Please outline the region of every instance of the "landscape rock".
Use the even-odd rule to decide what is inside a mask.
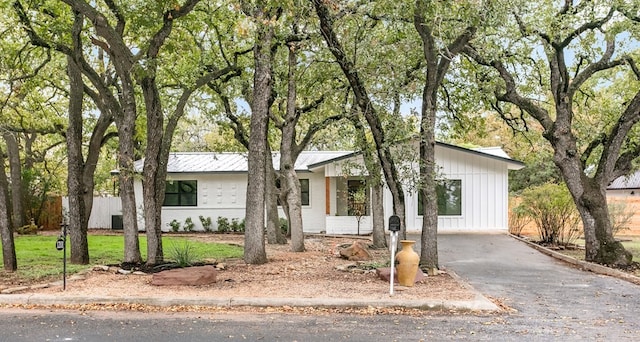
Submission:
[[[340,256],[345,259],[352,261],[365,261],[373,259],[369,252],[365,243],[361,241],[355,241],[352,245],[344,249],[340,250]]]
[[[153,274],[151,284],[157,286],[172,286],[176,285],[183,286],[195,286],[212,284],[216,282],[217,270],[212,266],[201,266],[197,267],[192,267],[168,270]]]
[[[376,269],[376,272],[379,278],[389,283],[390,279],[391,270],[390,266],[385,268],[380,268]],[[414,280],[414,284],[425,280],[426,278],[425,274],[419,269]],[[398,269],[394,269],[394,283],[398,283],[397,270]]]

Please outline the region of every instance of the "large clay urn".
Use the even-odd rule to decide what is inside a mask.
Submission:
[[[412,249],[415,241],[409,240],[401,240],[402,248],[396,255],[396,259],[398,263],[397,268],[397,276],[399,285],[410,287],[414,285],[417,272],[418,272],[419,262],[419,255]]]

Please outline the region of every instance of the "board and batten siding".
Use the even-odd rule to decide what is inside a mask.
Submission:
[[[506,163],[500,160],[488,158],[450,148],[445,147],[436,149],[436,158],[438,165],[440,178],[455,180],[461,180],[462,216],[438,216],[438,232],[507,230],[508,224],[507,220],[508,204],[508,175]],[[422,231],[422,216],[418,215],[417,193],[413,192],[406,195],[407,217],[407,231]],[[391,208],[390,193],[386,196],[388,204],[386,208]]]

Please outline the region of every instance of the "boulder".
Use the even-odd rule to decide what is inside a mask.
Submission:
[[[340,250],[340,256],[345,259],[352,261],[365,261],[373,259],[371,255],[368,251],[365,243],[360,241],[355,241],[352,245],[344,249]]]
[[[389,282],[390,280],[391,268],[389,267],[385,267],[387,268],[380,268],[376,269],[376,273],[380,279],[385,280],[383,281]],[[417,273],[416,271],[416,278],[415,276],[414,284],[425,280],[426,276],[419,268]],[[398,283],[397,273],[397,269],[394,269],[394,283]]]
[[[216,282],[217,270],[212,266],[200,266],[196,267],[192,267],[168,270],[153,274],[151,284],[158,286],[171,286],[175,285],[186,286],[195,286],[211,284]]]

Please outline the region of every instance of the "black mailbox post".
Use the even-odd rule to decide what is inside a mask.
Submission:
[[[397,215],[393,215],[389,217],[389,222],[388,226],[390,231],[395,232],[396,232],[400,231],[400,227],[401,223],[400,224],[400,219]]]
[[[390,284],[390,295],[393,295],[394,291],[393,290],[394,281],[395,263],[395,252],[397,241],[397,235],[401,228],[401,223],[400,219],[397,215],[393,215],[389,217],[388,228],[390,232],[391,258]]]

